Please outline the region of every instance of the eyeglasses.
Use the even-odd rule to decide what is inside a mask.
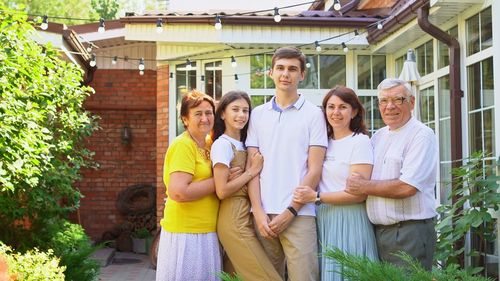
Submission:
[[[402,105],[404,101],[408,99],[407,97],[402,97],[388,98],[382,97],[384,98],[378,98],[378,104],[381,106],[386,106],[391,102],[395,105]]]

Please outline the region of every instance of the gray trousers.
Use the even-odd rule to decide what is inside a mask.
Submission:
[[[405,262],[393,254],[400,251],[404,251],[415,259],[419,261],[425,269],[430,271],[432,268],[433,260],[436,244],[436,239],[435,222],[433,218],[423,220],[417,220],[405,221],[395,224],[387,226],[383,225],[375,225],[375,233],[378,251],[380,259],[399,266],[406,266]]]

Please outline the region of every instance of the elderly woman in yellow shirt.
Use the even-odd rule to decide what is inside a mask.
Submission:
[[[158,254],[156,281],[162,281],[173,280],[177,281],[186,280],[219,280],[216,274],[221,271],[221,257],[216,229],[219,201],[215,193],[215,187],[213,178],[209,151],[212,143],[211,134],[214,122],[214,103],[211,97],[203,93],[193,90],[182,98],[180,114],[186,131],[173,140],[167,151],[164,164],[164,181],[167,188],[167,200],[165,205],[164,216],[160,223],[162,228]]]

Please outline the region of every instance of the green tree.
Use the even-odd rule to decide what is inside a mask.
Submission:
[[[119,4],[114,0],[91,0],[91,3],[92,7],[97,13],[100,17],[107,20],[111,19],[115,19],[119,8]]]
[[[76,65],[60,60],[58,51],[49,46],[41,47],[32,38],[37,35],[32,25],[26,22],[27,16],[17,13],[4,12],[0,13],[0,208],[0,239],[7,244],[21,250],[39,246],[45,238],[51,237],[51,230],[47,227],[61,221],[69,212],[77,209],[82,195],[72,184],[80,178],[79,168],[89,166],[92,153],[84,147],[84,139],[97,129],[95,118],[83,109],[83,102],[93,91],[90,87],[82,86],[82,72]]]

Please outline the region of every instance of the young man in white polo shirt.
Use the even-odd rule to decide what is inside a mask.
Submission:
[[[272,68],[269,74],[275,84],[275,95],[270,102],[257,107],[252,111],[246,143],[249,155],[259,151],[264,156],[264,165],[259,177],[255,177],[249,184],[249,193],[257,233],[276,269],[284,278],[285,270],[285,261],[289,279],[293,281],[319,280],[315,210],[313,204],[301,205],[293,202],[293,192],[297,186],[309,186],[315,190],[320,179],[327,142],[326,126],[322,111],[315,105],[307,101],[297,91],[299,82],[305,78],[305,57],[299,49],[291,47],[277,49],[272,59]]]
[[[436,236],[434,218],[436,216],[434,190],[436,182],[438,151],[436,136],[430,128],[411,116],[415,98],[408,83],[399,79],[389,78],[382,81],[378,87],[379,108],[383,121],[387,126],[382,128],[375,133],[371,140],[374,150],[374,164],[371,180],[364,180],[357,175],[349,176],[347,192],[368,195],[366,205],[369,218],[374,225],[380,259],[399,265],[406,266],[404,262],[393,254],[399,251],[403,251],[420,261],[427,270],[431,270],[436,241]]]

